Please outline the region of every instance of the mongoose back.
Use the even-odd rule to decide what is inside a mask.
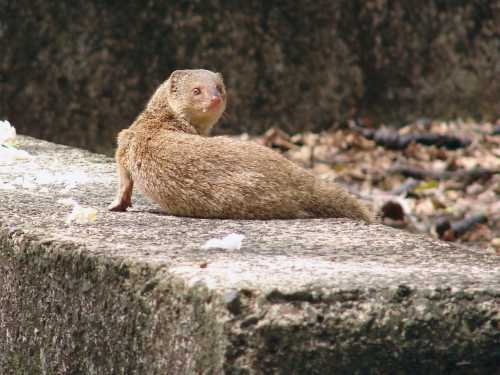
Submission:
[[[240,219],[281,219],[343,217],[372,222],[372,215],[364,205],[339,186],[320,180],[311,173],[270,149],[253,142],[238,141],[227,137],[206,137],[211,127],[218,121],[226,107],[226,90],[221,75],[207,70],[177,70],[157,90],[143,111],[129,129],[119,132],[116,156],[119,179],[118,195],[108,209],[121,212],[131,206],[131,197],[134,184],[148,197],[161,206],[168,214],[201,218]]]

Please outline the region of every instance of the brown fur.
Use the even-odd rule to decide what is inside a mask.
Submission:
[[[220,111],[208,114],[198,107],[198,111],[206,115],[204,121],[199,121],[200,117],[192,114],[193,105],[189,99],[193,85],[218,86],[222,94],[224,108],[226,99],[221,76],[208,71],[181,71],[184,73],[175,73],[158,89],[145,110],[130,128],[119,133],[116,157],[120,179],[119,197],[110,205],[110,210],[124,210],[131,205],[132,186],[134,182],[144,194],[160,205],[168,213],[173,215],[206,218],[251,219],[280,219],[326,217],[344,217],[372,222],[372,216],[367,208],[342,188],[334,184],[324,182],[271,149],[252,142],[243,142],[224,137],[204,137],[199,134],[206,134],[221,115]],[[183,74],[183,84],[175,77]],[[172,95],[177,95],[181,102],[172,99]]]

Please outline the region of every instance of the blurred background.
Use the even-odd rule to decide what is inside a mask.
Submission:
[[[127,1],[107,0],[81,1],[0,0],[0,119],[8,119],[20,133],[110,154],[113,149],[117,132],[131,123],[155,89],[176,68],[205,68],[222,72],[229,92],[228,116],[218,126],[217,133],[242,133],[259,134],[274,126],[291,133],[307,130],[317,131],[342,126],[350,119],[363,117],[375,124],[402,125],[422,117],[452,119],[457,117],[494,120],[500,112],[500,2],[483,0],[418,0],[396,1],[383,0],[247,1],[212,0],[198,1]]]
[[[36,0],[0,0],[0,120],[9,120],[19,133],[112,155],[117,133],[131,124],[159,84],[175,69],[204,68],[223,73],[229,96],[227,113],[213,133],[230,134],[266,144],[323,178],[336,181],[369,202],[384,223],[412,231],[429,233],[447,241],[458,241],[500,253],[500,0],[324,0],[278,1],[250,0],[158,1],[89,0],[63,1]]]

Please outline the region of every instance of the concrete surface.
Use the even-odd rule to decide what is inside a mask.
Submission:
[[[168,216],[136,192],[133,209],[123,214],[105,211],[115,192],[115,173],[113,160],[93,153],[19,136],[19,146],[34,156],[29,161],[0,162],[0,374],[429,374],[496,374],[500,368],[500,258],[379,225],[366,225],[346,220],[236,221],[190,219]],[[71,209],[57,200],[70,197],[97,210],[97,221],[92,224],[64,223]],[[241,250],[200,250],[206,240],[235,232],[245,235]]]

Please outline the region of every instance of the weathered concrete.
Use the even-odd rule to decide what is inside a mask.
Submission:
[[[137,195],[134,209],[126,213],[110,213],[104,208],[113,198],[115,173],[111,160],[88,152],[22,137],[19,144],[35,156],[33,160],[0,164],[0,374],[193,374],[197,373],[264,374],[491,374],[497,372],[500,361],[500,258],[378,225],[368,226],[345,220],[241,221],[200,220],[172,217],[158,212],[156,207]],[[56,201],[68,195],[99,210],[95,225],[64,224],[69,209]],[[200,250],[205,240],[234,232],[246,235],[240,251]],[[77,177],[82,181],[65,196],[60,190]]]
[[[0,120],[7,117],[23,134],[98,151],[111,151],[116,133],[132,122],[156,88],[176,68],[206,68],[224,73],[229,95],[228,115],[218,127],[225,132],[262,132],[274,125],[291,132],[325,129],[357,116],[366,116],[375,121],[400,124],[422,116],[451,118],[471,116],[495,120],[500,116],[500,2],[484,0],[339,0],[261,1],[204,0],[200,1],[150,0],[146,3],[131,1],[106,1],[0,0]]]

